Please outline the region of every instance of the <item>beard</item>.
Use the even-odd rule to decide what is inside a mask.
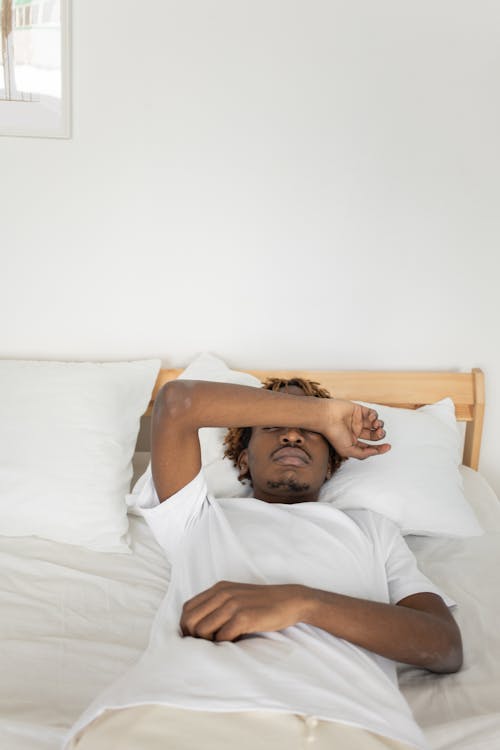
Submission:
[[[267,487],[270,489],[282,489],[286,490],[290,492],[304,492],[310,490],[310,485],[306,483],[300,483],[292,479],[288,480],[274,481],[267,481]]]

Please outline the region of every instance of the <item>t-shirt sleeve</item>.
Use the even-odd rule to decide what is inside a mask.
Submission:
[[[195,478],[167,500],[160,503],[151,476],[148,477],[141,490],[134,498],[133,504],[128,503],[135,514],[143,516],[157,541],[164,550],[168,558],[172,559],[179,543],[188,527],[195,521],[207,499],[207,487],[205,478],[202,469]]]
[[[408,547],[397,526],[390,522],[385,522],[384,533],[387,553],[385,566],[389,592],[390,603],[396,604],[406,597],[414,594],[426,592],[434,593],[440,596],[449,608],[456,605],[455,601],[445,594],[442,590],[420,571],[415,557]]]

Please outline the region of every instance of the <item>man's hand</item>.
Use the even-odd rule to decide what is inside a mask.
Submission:
[[[376,410],[351,402],[332,398],[329,402],[330,416],[324,434],[340,456],[347,458],[353,457],[358,459],[362,459],[375,455],[383,454],[390,450],[391,446],[386,443],[377,446],[365,444],[362,440],[380,440],[385,437],[384,422],[379,419]]]
[[[295,584],[273,585],[259,585],[221,581],[184,603],[180,624],[183,635],[197,637],[215,641],[236,641],[240,636],[252,633],[280,630],[300,622],[304,603],[303,587]]]

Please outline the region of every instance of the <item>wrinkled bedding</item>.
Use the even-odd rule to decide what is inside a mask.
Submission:
[[[407,537],[407,542],[418,559],[421,569],[441,586],[458,604],[454,613],[461,629],[464,648],[464,663],[460,673],[449,675],[435,675],[408,667],[402,667],[400,671],[400,685],[432,747],[438,750],[498,750],[500,745],[500,604],[498,575],[500,560],[500,505],[494,493],[479,475],[470,469],[462,468],[466,496],[470,501],[483,528],[489,530],[484,536],[459,540]]]
[[[151,622],[168,585],[169,569],[162,552],[141,518],[130,516],[132,555],[105,554],[34,538],[0,538],[1,581],[0,586],[0,749],[5,750],[58,750],[64,734],[96,694],[134,662],[147,644]],[[406,538],[420,562],[422,570],[459,604],[456,613],[464,638],[465,662],[461,673],[441,677],[402,665],[400,669],[401,686],[434,750],[495,750],[500,747],[500,607],[498,576],[500,565],[500,504],[484,480],[470,469],[463,469],[466,494],[487,533],[483,537],[461,540],[415,537]]]

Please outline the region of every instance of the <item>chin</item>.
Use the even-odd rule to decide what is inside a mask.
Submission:
[[[267,488],[271,490],[282,490],[284,494],[292,492],[293,493],[300,493],[309,492],[311,488],[308,483],[300,482],[295,479],[285,479],[283,480],[278,480],[274,481],[270,480],[267,483]]]

